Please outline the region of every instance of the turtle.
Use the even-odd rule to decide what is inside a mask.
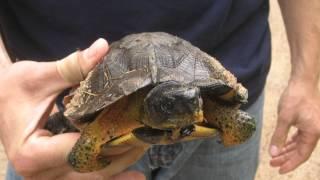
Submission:
[[[240,106],[246,103],[248,98],[248,90],[239,83],[234,75],[223,67],[220,62],[182,38],[163,32],[145,32],[125,36],[121,39],[110,44],[109,52],[103,59],[88,75],[72,93],[64,98],[65,110],[52,115],[47,123],[46,128],[54,133],[59,133],[67,131],[81,131],[81,136],[68,156],[68,162],[77,172],[87,172],[99,170],[107,166],[112,161],[101,157],[103,149],[110,146],[149,144],[170,144],[190,140],[213,137],[220,133],[223,145],[227,146],[239,144],[244,142],[251,137],[255,130],[255,120],[247,113],[240,110]]]

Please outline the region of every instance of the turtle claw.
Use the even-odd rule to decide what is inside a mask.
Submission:
[[[193,133],[195,129],[194,125],[191,125],[180,129],[180,133],[181,137],[184,137],[189,136]]]
[[[217,135],[218,130],[214,129],[216,128],[212,128],[208,126],[206,125],[208,124],[202,124],[204,125],[196,124],[198,125],[194,125],[194,129],[192,133],[190,135],[183,138],[182,141],[187,141],[191,140],[207,138],[214,137]]]

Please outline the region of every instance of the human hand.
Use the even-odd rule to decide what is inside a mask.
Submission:
[[[1,69],[0,85],[0,105],[1,109],[0,118],[1,123],[0,130],[0,137],[8,157],[18,173],[28,179],[133,179],[144,179],[143,174],[136,172],[131,172],[119,173],[137,160],[142,155],[145,150],[144,148],[128,148],[121,151],[110,153],[110,156],[118,156],[125,154],[130,154],[130,156],[124,156],[114,163],[112,163],[105,169],[100,171],[89,173],[79,173],[72,170],[66,162],[66,158],[79,136],[79,133],[68,133],[53,136],[49,131],[42,129],[53,106],[56,97],[61,91],[78,83],[73,81],[66,81],[58,71],[56,62],[42,62],[23,61],[13,64],[5,69]],[[66,62],[72,61],[77,58],[74,62],[78,62],[84,77],[102,58],[107,52],[108,46],[105,40],[99,39],[89,48],[81,52],[74,53],[63,59]]]
[[[276,128],[272,138],[269,152],[272,157],[270,164],[274,167],[279,167],[279,173],[282,174],[292,171],[306,161],[312,153],[320,136],[320,93],[317,84],[311,84],[307,81],[291,80],[289,83],[280,100],[278,110],[278,120]],[[294,126],[297,128],[297,132],[292,137],[287,140],[289,129]]]

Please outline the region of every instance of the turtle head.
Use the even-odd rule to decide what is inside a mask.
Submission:
[[[144,101],[144,108],[146,116],[142,121],[145,124],[154,128],[163,129],[174,129],[188,126],[197,122],[203,122],[202,100],[200,96],[200,92],[199,88],[190,85],[186,85],[179,83],[175,81],[169,81],[158,85],[151,90],[148,94]]]
[[[235,145],[243,143],[247,140],[252,136],[256,129],[256,124],[254,118],[252,117],[247,113],[243,111],[239,110],[236,114],[234,123],[230,123],[229,125],[222,129],[222,140],[224,145],[226,146]]]

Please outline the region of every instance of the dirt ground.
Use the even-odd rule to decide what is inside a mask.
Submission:
[[[295,171],[286,175],[278,175],[277,170],[270,167],[269,162],[270,158],[267,151],[269,144],[275,125],[277,115],[276,114],[276,109],[280,94],[283,90],[285,88],[288,77],[290,71],[289,52],[281,15],[276,0],[271,0],[271,12],[270,19],[272,34],[272,51],[273,49],[272,58],[273,60],[270,73],[267,82],[264,115],[264,124],[261,147],[261,161],[256,178],[256,180],[316,180],[320,180],[320,147],[317,148],[308,162]],[[5,172],[7,161],[1,145],[0,147],[0,179],[4,179]]]

